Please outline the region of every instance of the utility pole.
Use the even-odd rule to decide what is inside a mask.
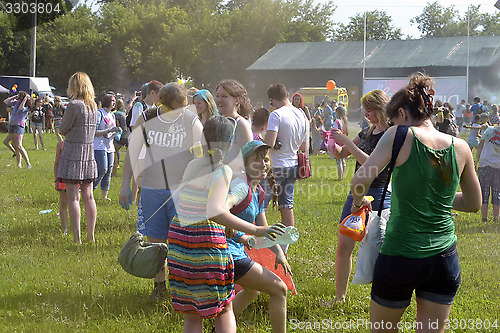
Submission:
[[[37,11],[36,9],[32,15],[31,41],[30,63],[30,76],[35,78],[36,74],[36,38],[37,30],[36,32],[37,20]],[[33,0],[35,1],[35,7],[37,10],[37,0]]]

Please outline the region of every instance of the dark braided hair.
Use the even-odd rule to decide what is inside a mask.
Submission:
[[[409,112],[412,118],[416,120],[424,120],[430,118],[432,111],[434,90],[432,89],[434,82],[432,78],[422,73],[420,73],[411,75],[409,84],[395,93],[386,107],[386,114],[389,119],[397,117],[399,108],[402,108]]]
[[[267,180],[271,189],[273,194],[272,197],[271,203],[273,208],[277,207],[278,192],[276,183],[274,175],[271,168],[270,168],[267,174],[266,180]],[[270,148],[266,146],[262,146],[257,149],[255,153],[257,153],[259,157],[264,159],[267,155]],[[247,164],[248,158],[251,156],[246,156],[244,160],[245,166],[245,168],[247,168]],[[248,175],[248,171],[246,171],[247,173]]]
[[[204,126],[203,132],[207,146],[212,168],[213,169],[222,162],[225,154],[230,148],[234,133],[234,124],[228,119],[219,115],[215,115],[207,120]]]

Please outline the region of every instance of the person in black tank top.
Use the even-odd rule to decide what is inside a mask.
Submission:
[[[388,128],[387,119],[384,113],[384,107],[389,102],[389,98],[387,94],[381,90],[373,90],[362,97],[361,101],[364,111],[365,117],[373,124],[366,130],[361,131],[352,141],[338,130],[332,130],[332,136],[336,142],[333,146],[329,147],[330,152],[337,158],[344,158],[351,154],[356,160],[355,171],[363,164],[372,152],[380,139],[384,133]],[[344,302],[347,291],[349,276],[350,276],[352,263],[351,258],[356,243],[352,238],[338,233],[338,240],[336,253],[335,272],[336,293],[334,302]],[[380,175],[375,179],[370,186],[369,195],[374,197],[373,207],[379,207],[380,200],[382,195],[383,189],[388,176],[388,172],[386,168]],[[344,204],[340,221],[350,214],[352,203],[352,196],[350,192]],[[388,192],[384,201],[384,209],[389,209],[390,196]]]

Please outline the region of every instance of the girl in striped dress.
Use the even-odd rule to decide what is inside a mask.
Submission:
[[[225,154],[230,148],[234,133],[234,125],[230,120],[220,116],[212,116],[206,123],[203,131],[208,150],[204,156],[189,163],[184,173],[183,185],[177,206],[177,216],[171,223],[168,237],[169,245],[168,260],[170,288],[174,310],[184,314],[184,333],[202,332],[202,323],[204,318],[215,317],[215,327],[217,332],[236,332],[236,325],[231,301],[234,297],[234,271],[232,258],[229,252],[225,234],[225,227],[232,228],[254,235],[272,237],[283,232],[283,225],[277,224],[270,227],[251,224],[231,214],[226,203],[232,172],[230,168],[222,163]]]

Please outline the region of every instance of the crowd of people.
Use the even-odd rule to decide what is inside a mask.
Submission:
[[[464,100],[455,108],[449,103],[433,102],[433,79],[421,74],[411,76],[409,84],[390,97],[383,90],[372,90],[361,98],[362,111],[368,125],[350,139],[346,108],[340,102],[328,101],[308,107],[298,92],[291,97],[283,84],[272,84],[267,91],[270,107],[253,108],[244,85],[235,80],[222,80],[214,90],[187,88],[177,82],[149,81],[126,102],[110,91],[96,102],[92,81],[86,73],[78,72],[69,79],[68,90],[71,101],[64,109],[57,99],[53,105],[42,99],[33,99],[24,91],[3,101],[12,107],[8,137],[3,142],[13,153],[20,168],[23,159],[32,168],[21,140],[29,118],[36,148],[46,149],[42,132],[53,129],[58,138],[54,169],[56,190],[60,193],[60,216],[64,234],[71,227],[74,242],[81,243],[80,218],[80,198],[85,206],[88,242],[93,242],[97,214],[94,192],[100,185],[100,199],[107,202],[110,182],[120,160],[119,149],[126,148],[122,169],[119,203],[125,210],[137,202],[137,228],[151,243],[168,243],[168,259],[154,279],[150,299],[163,300],[170,293],[174,309],[184,316],[184,332],[201,332],[203,319],[215,318],[215,332],[235,332],[237,316],[262,292],[269,295],[269,315],[272,332],[286,332],[287,287],[278,275],[252,260],[244,249],[250,247],[250,235],[273,238],[283,233],[286,226],[294,226],[294,189],[298,174],[298,151],[317,153],[323,150],[336,160],[339,181],[345,177],[347,156],[353,156],[357,165],[339,221],[363,207],[382,209],[382,214],[389,219],[385,238],[375,266],[372,285],[370,319],[397,324],[410,302],[414,290],[417,298],[417,320],[428,322],[438,321],[442,332],[460,282],[460,271],[451,209],[462,211],[481,211],[482,220],[487,222],[489,197],[493,206],[493,219],[498,222],[500,194],[500,131],[497,105],[488,106],[477,98],[470,108]],[[357,242],[339,232],[335,260],[335,304],[345,302],[352,267],[352,254]],[[404,133],[404,142],[396,160],[392,180],[392,191],[383,197],[384,188],[390,177],[389,165],[396,135],[396,128]],[[293,273],[287,260],[288,245],[270,247],[286,274]],[[270,204],[280,210],[281,223],[267,225],[266,212]],[[460,132],[471,129],[468,141],[449,135],[455,126]],[[241,285],[242,291],[235,295],[234,283]],[[477,148],[477,169],[472,153]]]

